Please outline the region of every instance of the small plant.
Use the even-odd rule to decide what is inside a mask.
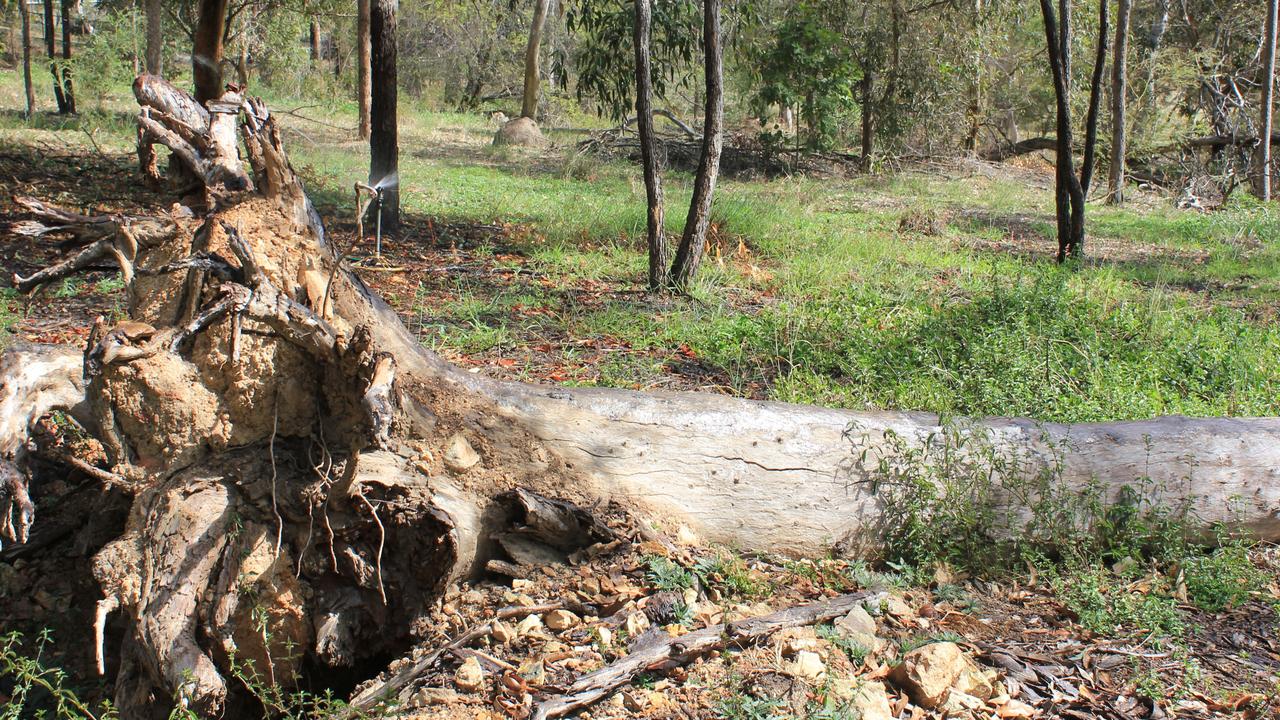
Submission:
[[[1209,554],[1185,559],[1182,564],[1188,599],[1197,606],[1208,611],[1217,611],[1230,607],[1236,607],[1247,601],[1251,593],[1262,589],[1267,581],[1267,575],[1253,564],[1249,558],[1248,547],[1243,541],[1233,540]]]
[[[898,642],[899,652],[905,654],[919,648],[930,644],[947,642],[960,644],[964,642],[964,638],[956,633],[949,631],[945,631],[928,635],[919,635],[910,637]]]
[[[62,669],[45,666],[42,655],[52,642],[52,632],[46,629],[37,634],[33,655],[29,656],[22,649],[22,635],[16,632],[0,636],[0,678],[13,681],[8,700],[0,708],[0,720],[18,720],[29,717],[51,717],[57,720],[115,720],[118,716],[108,703],[103,703],[98,709],[93,709],[66,686],[66,674]],[[33,692],[47,697],[38,708],[33,701]],[[50,704],[53,709],[52,717],[46,714]]]
[[[717,717],[723,720],[783,720],[787,715],[777,712],[783,707],[783,703],[780,699],[766,698],[757,698],[742,694],[735,694],[717,703],[715,711]]]
[[[1116,579],[1109,571],[1094,565],[1075,564],[1060,571],[1053,568],[1047,569],[1055,593],[1086,629],[1099,634],[1111,634],[1122,628],[1129,628],[1177,639],[1185,633],[1185,627],[1174,601],[1169,595],[1168,582],[1158,576],[1146,582],[1134,583]]]
[[[646,575],[649,581],[658,591],[679,591],[693,587],[694,577],[692,573],[669,558],[655,555],[646,557],[645,561],[648,568]]]
[[[842,635],[831,625],[822,625],[817,627],[816,633],[819,637],[828,641],[843,651],[855,667],[860,667],[870,653],[870,649],[860,643]]]
[[[767,585],[755,579],[744,561],[740,558],[726,551],[721,551],[714,556],[701,558],[696,564],[693,570],[704,584],[716,586],[732,596],[751,598],[760,597],[768,591]]]

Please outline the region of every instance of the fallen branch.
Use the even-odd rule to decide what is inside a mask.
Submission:
[[[604,698],[617,689],[629,683],[641,672],[665,669],[685,664],[702,655],[732,645],[742,645],[787,628],[807,626],[830,621],[847,613],[867,601],[878,601],[884,594],[876,591],[863,591],[815,603],[786,609],[765,616],[724,624],[719,624],[645,647],[610,665],[581,677],[570,686],[565,694],[545,700],[536,707],[532,716],[533,720],[552,720],[580,710]]]

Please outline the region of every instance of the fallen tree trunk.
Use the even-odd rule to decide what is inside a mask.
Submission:
[[[31,423],[50,410],[65,409],[104,445],[111,477],[136,492],[125,534],[100,552],[94,570],[105,595],[97,616],[122,611],[130,626],[116,689],[122,716],[137,717],[176,697],[203,715],[232,707],[241,691],[228,677],[232,658],[285,685],[303,665],[352,668],[405,651],[444,586],[520,544],[504,534],[515,517],[541,542],[559,534],[575,545],[601,536],[589,519],[534,495],[591,507],[608,500],[744,550],[807,554],[874,547],[886,512],[876,486],[904,462],[902,442],[927,448],[960,431],[1022,473],[1114,501],[1136,487],[1162,487],[1173,502],[1194,502],[1199,522],[1231,521],[1269,539],[1280,538],[1280,419],[1187,419],[1067,426],[1012,419],[984,420],[956,430],[929,414],[849,412],[703,395],[558,388],[499,382],[458,370],[421,347],[386,304],[340,262],[290,166],[272,118],[259,103],[241,103],[240,130],[256,193],[231,187],[245,172],[224,152],[223,171],[200,176],[216,209],[204,218],[180,212],[159,220],[152,242],[136,242],[126,323],[96,326],[86,347],[11,350],[1,368],[0,448],[16,470]],[[65,213],[63,229],[115,246],[125,225]],[[1026,496],[1009,491],[992,496],[1011,516],[1009,533],[1030,516]],[[8,534],[21,540],[32,519],[18,498]],[[214,145],[212,124],[183,142],[197,150]]]

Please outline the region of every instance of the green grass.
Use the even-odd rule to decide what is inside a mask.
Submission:
[[[574,133],[549,132],[557,146],[537,153],[487,145],[494,128],[485,115],[438,112],[412,103],[401,109],[401,177],[405,212],[441,221],[514,225],[510,241],[549,282],[519,288],[459,288],[459,299],[438,307],[420,307],[426,344],[457,353],[503,353],[546,334],[609,339],[634,350],[601,360],[587,383],[645,388],[668,371],[661,356],[683,346],[731,392],[786,401],[855,408],[894,408],[971,415],[1021,415],[1065,423],[1163,415],[1274,415],[1280,410],[1280,328],[1274,322],[1280,285],[1280,212],[1242,197],[1211,215],[1175,209],[1166,198],[1124,208],[1090,206],[1091,260],[1076,269],[1053,265],[1051,240],[1034,236],[1053,229],[1047,176],[954,169],[841,179],[721,180],[713,212],[719,257],[709,257],[690,299],[658,303],[641,294],[613,295],[598,303],[580,304],[569,290],[583,282],[607,283],[611,289],[638,290],[644,282],[644,193],[638,167],[577,154]],[[343,100],[301,110],[316,123],[283,114],[291,155],[323,210],[342,218],[350,214],[351,183],[367,174],[365,148],[342,128],[354,128],[354,106]],[[130,148],[126,95],[107,110],[74,122],[40,115],[32,131],[12,112],[0,121],[0,142],[54,137],[85,146],[89,137],[113,152]],[[667,229],[677,235],[683,222],[690,184],[686,173],[667,173]],[[903,215],[921,210],[948,218],[942,234],[929,236],[898,230]],[[513,316],[511,307],[534,302],[551,310],[536,321]],[[6,76],[0,97],[16,109],[17,85]],[[304,101],[275,97],[275,107],[299,107]],[[1017,252],[995,249],[992,243],[1013,243]]]

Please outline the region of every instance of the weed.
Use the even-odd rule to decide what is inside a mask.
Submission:
[[[783,720],[787,715],[778,711],[785,706],[781,700],[770,698],[756,698],[742,694],[734,694],[718,703],[715,710],[717,717],[723,720]]]
[[[1109,571],[1094,564],[1073,564],[1060,570],[1049,568],[1048,575],[1055,593],[1086,629],[1099,634],[1114,634],[1128,629],[1176,640],[1184,635],[1186,628],[1171,596],[1167,580],[1159,576],[1139,582],[1132,582],[1116,577]]]
[[[816,633],[819,637],[828,641],[843,651],[855,667],[860,667],[872,649],[842,635],[831,625],[821,625],[816,628]]]
[[[646,575],[648,579],[658,591],[679,591],[694,587],[694,575],[682,566],[666,557],[654,555],[646,557],[645,562],[648,568]]]
[[[954,643],[961,643],[965,642],[963,637],[951,631],[945,631],[928,635],[920,635],[909,637],[899,641],[898,645],[900,654],[905,654],[919,648],[930,644],[947,642]]]
[[[1209,611],[1217,611],[1230,607],[1236,607],[1247,601],[1251,593],[1263,589],[1269,577],[1250,561],[1248,545],[1239,540],[1234,540],[1218,548],[1208,555],[1187,558],[1182,564],[1188,599],[1200,608]]]
[[[746,564],[741,558],[726,550],[720,550],[715,555],[699,559],[693,570],[704,584],[713,585],[723,590],[730,596],[752,598],[763,596],[768,590],[767,584],[754,578]]]
[[[0,677],[13,680],[13,688],[8,691],[9,698],[0,709],[0,720],[17,720],[32,716],[44,717],[49,706],[53,708],[53,718],[60,720],[114,720],[118,716],[107,702],[95,710],[81,700],[74,691],[66,686],[67,678],[64,670],[46,665],[42,657],[52,642],[52,632],[45,628],[36,636],[33,655],[24,654],[21,634],[14,632],[0,636]]]

